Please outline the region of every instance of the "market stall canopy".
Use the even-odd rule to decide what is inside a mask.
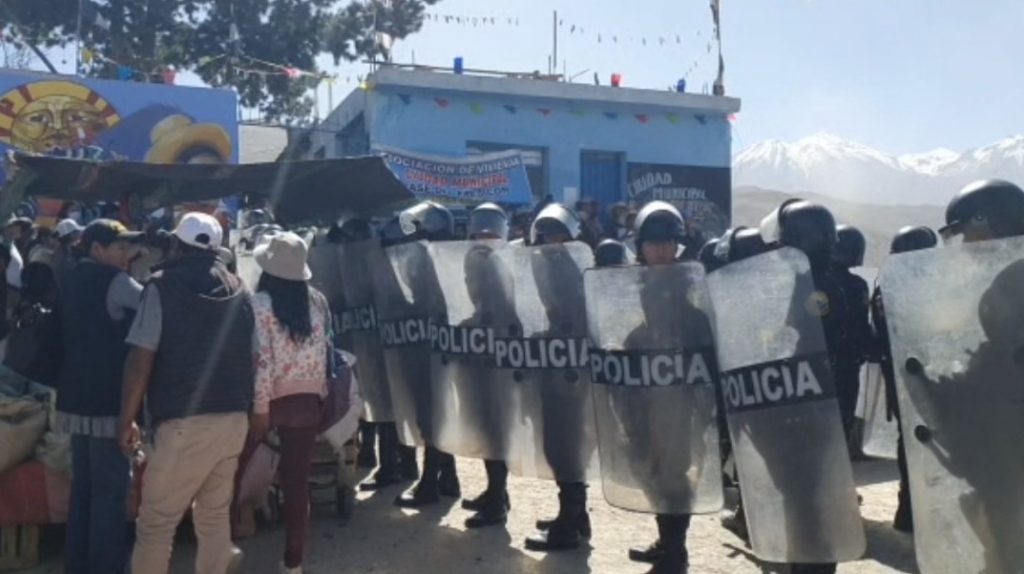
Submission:
[[[367,157],[234,165],[162,165],[128,162],[101,162],[19,154],[14,157],[16,176],[8,182],[0,208],[2,214],[10,213],[19,200],[33,196],[86,202],[123,201],[128,198],[132,205],[145,210],[153,210],[168,204],[209,200],[238,195],[267,197],[278,220],[289,223],[323,222],[336,220],[344,211],[367,212],[416,199],[396,177],[380,157]]]

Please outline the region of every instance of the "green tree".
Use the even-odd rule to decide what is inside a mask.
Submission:
[[[93,77],[119,78],[123,67],[140,72],[134,79],[147,82],[159,78],[159,70],[169,67],[195,72],[210,86],[235,88],[244,106],[258,109],[269,118],[306,117],[313,106],[307,92],[318,83],[316,56],[330,52],[336,61],[387,56],[387,46],[379,38],[403,39],[421,29],[425,8],[440,0],[368,0],[339,7],[337,0],[0,0],[0,19],[3,33],[18,42],[48,48],[75,43],[80,28],[83,45],[99,56],[82,71]],[[281,69],[258,61],[315,73],[294,78],[281,74]],[[257,75],[253,70],[271,73]]]
[[[440,0],[369,0],[365,2],[349,4],[345,9],[328,19],[324,34],[325,48],[334,56],[336,64],[341,60],[354,61],[361,57],[378,58],[390,61],[393,42],[402,40],[419,31],[423,25],[426,7],[437,4]]]

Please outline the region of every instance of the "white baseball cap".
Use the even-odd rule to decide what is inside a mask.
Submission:
[[[55,234],[57,238],[62,238],[84,230],[84,228],[75,219],[67,218],[60,221],[56,227]]]
[[[173,232],[174,236],[187,245],[201,249],[210,250],[215,250],[220,247],[223,239],[223,230],[219,221],[211,215],[199,212],[189,212],[184,215]]]

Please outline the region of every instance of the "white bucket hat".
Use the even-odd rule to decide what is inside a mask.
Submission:
[[[254,258],[259,267],[265,272],[271,275],[282,279],[294,281],[309,281],[312,277],[312,272],[306,263],[308,254],[308,247],[306,242],[293,232],[282,232],[270,236],[268,241],[258,246],[254,251]]]

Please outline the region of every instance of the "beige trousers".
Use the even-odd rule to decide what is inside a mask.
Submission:
[[[230,507],[237,464],[248,430],[248,416],[244,413],[201,415],[165,421],[157,427],[153,450],[143,476],[141,505],[137,522],[137,538],[132,558],[132,572],[138,574],[164,574],[168,572],[175,530],[191,505],[198,544],[195,574],[224,574],[230,561],[233,547],[230,535]]]

